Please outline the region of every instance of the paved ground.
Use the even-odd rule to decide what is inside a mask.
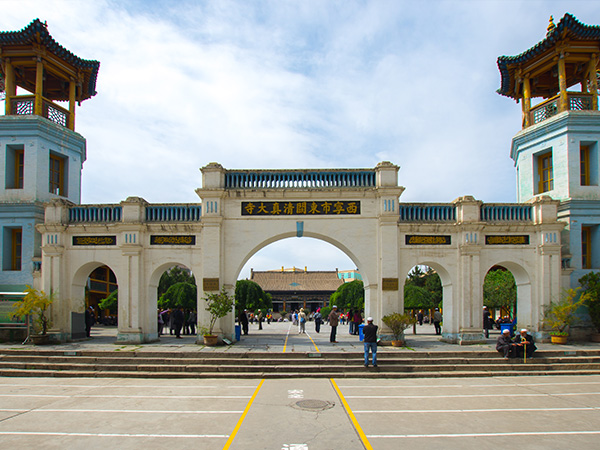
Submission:
[[[307,334],[299,335],[297,327],[287,323],[279,323],[263,324],[263,330],[258,330],[258,324],[251,324],[249,336],[242,336],[241,341],[230,346],[208,347],[196,345],[196,336],[183,336],[182,340],[165,333],[157,343],[138,345],[115,345],[116,327],[93,326],[92,331],[92,338],[76,342],[43,347],[47,349],[57,349],[66,351],[83,349],[114,350],[130,351],[134,350],[149,351],[232,352],[272,352],[276,353],[287,352],[363,352],[363,345],[356,336],[348,334],[348,325],[339,325],[337,337],[338,344],[329,343],[330,326],[323,325],[319,334],[314,331],[314,322],[309,322],[306,327]],[[495,343],[500,331],[493,330],[486,344],[468,345],[462,346],[440,342],[440,336],[435,335],[432,325],[417,326],[417,335],[412,334],[412,329],[406,332],[407,348],[378,347],[381,353],[391,352],[450,351],[495,351]],[[600,343],[578,342],[565,345],[558,345],[547,343],[535,343],[539,349],[572,351],[582,349],[600,349]],[[10,344],[0,344],[0,348],[32,348],[14,343]]]
[[[0,440],[5,448],[94,449],[98,448],[143,449],[277,449],[311,450],[396,449],[400,448],[423,449],[517,448],[532,449],[597,449],[600,436],[600,376],[572,377],[515,377],[460,379],[388,380],[367,381],[360,379],[326,380],[304,379],[272,380],[176,380],[0,378]],[[341,395],[350,407],[345,409]],[[364,433],[362,440],[358,430]]]
[[[126,379],[0,378],[0,440],[7,448],[92,449],[100,448],[139,449],[283,449],[287,450],[422,449],[518,448],[533,449],[598,449],[600,440],[600,376],[523,377],[418,379],[338,379],[198,380]],[[308,335],[301,335],[288,323],[266,325],[261,332],[251,325],[251,334],[235,345],[212,348],[196,345],[194,335],[180,340],[164,335],[159,343],[140,346],[115,346],[115,328],[93,327],[93,339],[55,346],[62,350],[94,349],[205,352],[362,352],[362,344],[341,325],[337,344],[329,344],[329,326],[316,335],[312,322],[307,327]],[[488,343],[474,346],[459,346],[442,343],[429,326],[424,325],[415,337],[408,332],[408,349],[380,347],[380,359],[388,352],[492,350],[497,334],[492,335]],[[540,349],[598,349],[598,344],[561,345],[539,344]],[[0,347],[23,348],[17,344],[5,344]]]

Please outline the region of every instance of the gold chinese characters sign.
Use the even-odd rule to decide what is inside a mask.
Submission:
[[[385,291],[397,291],[399,285],[398,278],[382,278],[382,290]]]
[[[219,278],[203,278],[203,290],[208,292],[213,291],[219,291]]]
[[[195,245],[196,240],[196,236],[192,235],[170,235],[166,236],[162,235],[151,235],[150,240],[150,245]]]
[[[72,242],[74,246],[107,246],[116,245],[116,236],[73,236]]]
[[[405,235],[405,244],[408,245],[451,245],[451,236],[447,235]]]
[[[360,215],[360,201],[315,201],[307,202],[291,201],[289,202],[242,202],[241,212],[243,216],[274,216],[297,215]]]
[[[486,245],[529,245],[530,241],[529,235],[497,235],[495,236],[486,236],[485,241]]]

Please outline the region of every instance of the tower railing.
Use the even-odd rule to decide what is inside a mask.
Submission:
[[[64,127],[68,127],[70,112],[66,109],[61,107],[50,100],[43,98],[42,101],[42,117]],[[35,115],[35,95],[25,95],[23,96],[14,96],[10,97],[11,115]]]
[[[376,183],[376,174],[374,170],[301,170],[279,171],[266,171],[262,170],[252,171],[242,170],[238,171],[226,171],[225,176],[225,189],[279,189],[296,188],[303,189],[374,187]]]
[[[481,222],[530,222],[533,220],[532,209],[531,205],[511,204],[485,204],[481,206],[480,213]]]
[[[537,105],[530,110],[530,123],[533,125],[541,122],[556,115],[561,112],[560,103],[560,95],[557,95]],[[593,94],[589,93],[575,92],[567,92],[567,110],[578,111],[593,110]]]

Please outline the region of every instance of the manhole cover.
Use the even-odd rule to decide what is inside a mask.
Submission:
[[[302,409],[315,411],[320,410],[325,410],[333,407],[334,403],[326,401],[309,399],[301,400],[295,403],[295,406]]]

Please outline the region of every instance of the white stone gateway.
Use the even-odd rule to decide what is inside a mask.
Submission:
[[[193,272],[198,283],[198,313],[200,326],[208,322],[203,299],[205,292],[218,290],[223,287],[232,293],[241,269],[254,254],[273,242],[290,237],[309,237],[326,241],[344,252],[356,265],[362,275],[365,287],[365,316],[372,316],[379,325],[387,313],[403,311],[403,287],[406,276],[414,265],[427,265],[437,270],[443,286],[443,339],[456,344],[482,342],[483,279],[490,268],[500,265],[512,271],[517,284],[518,326],[528,328],[540,337],[543,306],[558,298],[561,282],[560,232],[565,224],[557,221],[557,201],[542,196],[522,204],[484,204],[467,195],[447,204],[399,203],[404,188],[398,185],[398,166],[383,161],[373,169],[239,170],[227,170],[214,162],[202,168],[203,186],[196,190],[202,203],[153,205],[133,196],[117,205],[76,205],[61,199],[51,201],[46,207],[44,223],[37,226],[42,235],[42,288],[48,292],[57,292],[60,299],[52,308],[55,331],[62,339],[70,339],[73,327],[73,313],[84,311],[84,291],[88,276],[97,266],[108,265],[116,276],[119,288],[118,343],[143,343],[157,340],[157,286],[164,271],[175,265],[184,265]],[[234,334],[234,313],[216,324],[221,337],[232,339]]]

